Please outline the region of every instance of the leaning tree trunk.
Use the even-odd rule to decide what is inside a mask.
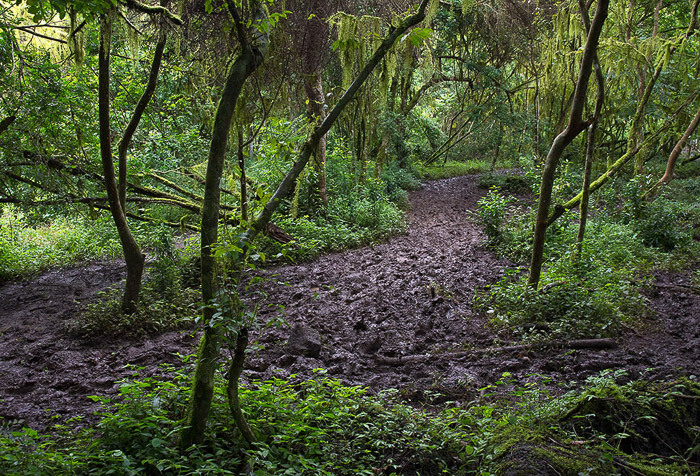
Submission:
[[[668,159],[664,175],[659,181],[658,185],[667,185],[672,180],[674,171],[678,158],[688,139],[695,131],[700,123],[700,108],[699,108],[694,118],[690,123],[682,137],[678,141],[671,152]]]
[[[700,0],[694,0],[691,10],[691,19],[687,30],[678,40],[674,45],[670,47],[666,54],[666,60],[659,62],[638,103],[637,109],[633,118],[632,124],[628,138],[627,150],[628,154],[639,142],[638,138],[643,136],[643,123],[645,118],[647,105],[648,105],[654,87],[663,70],[668,58],[671,58],[679,46],[689,39],[694,34],[697,24],[697,17]],[[643,155],[637,157],[635,172],[641,175],[645,159]]]
[[[159,73],[165,46],[167,40],[165,19],[160,18],[161,23],[158,35],[158,39],[155,50],[146,87],[139,100],[133,112],[130,120],[123,134],[118,146],[119,180],[118,184],[119,198],[122,208],[125,208],[126,202],[127,174],[127,156],[128,150],[131,140],[150,101],[156,89]]]
[[[582,116],[590,75],[603,25],[607,16],[609,0],[598,0],[596,11],[588,35],[581,62],[579,74],[574,93],[568,125],[554,140],[551,147],[544,165],[533,242],[533,247],[528,285],[536,289],[539,283],[543,261],[545,238],[556,168],[563,151],[588,124],[582,120]]]
[[[128,314],[133,313],[137,309],[145,260],[139,246],[129,228],[123,207],[120,202],[113,162],[111,138],[110,111],[110,53],[113,17],[116,11],[112,9],[101,17],[100,31],[98,105],[100,148],[104,179],[110,211],[114,220],[123,249],[127,270],[125,290],[122,302],[122,311]]]
[[[217,240],[218,226],[219,187],[223,166],[223,159],[235,103],[245,80],[257,66],[262,57],[255,54],[252,48],[243,41],[243,49],[229,71],[228,79],[217,110],[209,157],[203,210],[202,233],[202,293],[205,304],[203,313],[205,332],[200,343],[191,396],[185,419],[185,426],[180,439],[181,449],[202,442],[213,396],[214,377],[221,339],[221,329],[209,325],[215,311],[211,305],[217,292],[215,280],[215,261],[210,249]],[[259,233],[265,228],[284,197],[288,195],[293,185],[307,164],[322,137],[326,135],[343,110],[351,100],[397,39],[411,27],[423,20],[428,0],[422,0],[417,13],[409,17],[389,33],[388,37],[379,45],[372,57],[324,120],[314,130],[301,148],[298,158],[256,218],[239,238],[238,247],[243,251],[239,254],[237,262],[232,264],[234,271],[242,267],[245,253]],[[234,19],[240,28],[240,24],[235,13]],[[233,14],[235,9],[228,5]],[[245,36],[239,33],[239,38]]]

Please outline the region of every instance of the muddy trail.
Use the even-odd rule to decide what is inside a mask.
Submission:
[[[346,384],[367,386],[374,390],[399,387],[408,399],[421,400],[426,390],[443,394],[445,399],[468,402],[477,397],[479,389],[497,381],[508,371],[517,385],[550,377],[553,391],[559,383],[580,382],[604,369],[626,369],[631,377],[664,378],[681,374],[700,375],[700,296],[687,292],[688,274],[657,273],[656,285],[645,291],[654,317],[618,338],[613,349],[505,349],[512,342],[507,333],[492,330],[486,317],[475,312],[471,303],[474,291],[500,279],[510,264],[497,258],[484,247],[484,235],[467,217],[485,191],[477,188],[475,175],[427,183],[422,190],[412,193],[408,233],[379,245],[324,256],[312,262],[278,267],[264,271],[262,289],[267,297],[258,301],[259,322],[284,320],[282,327],[262,326],[255,331],[244,379],[311,377],[319,367]],[[96,293],[120,281],[126,272],[120,263],[106,262],[79,268],[51,271],[29,281],[0,285],[0,424],[22,424],[40,428],[71,417],[84,417],[86,422],[94,421],[97,406],[88,395],[114,396],[118,391],[118,380],[132,376],[138,366],[142,375],[158,375],[160,363],[182,365],[180,356],[194,352],[197,339],[193,332],[171,332],[148,339],[130,340],[115,336],[97,341],[84,341],[66,334],[64,323],[75,316],[78,301],[93,299]],[[499,347],[498,352],[479,351]]]

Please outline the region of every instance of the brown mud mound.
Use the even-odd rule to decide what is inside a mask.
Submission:
[[[687,277],[662,272],[658,277],[660,285],[649,290],[650,305],[658,316],[643,329],[621,337],[615,349],[582,349],[508,350],[484,317],[475,314],[470,303],[475,289],[497,281],[509,264],[483,248],[484,235],[467,217],[485,191],[477,188],[475,175],[432,182],[411,195],[410,232],[380,245],[328,255],[309,263],[285,266],[264,271],[267,299],[259,302],[259,322],[283,317],[288,325],[260,329],[256,336],[259,346],[252,346],[244,378],[311,377],[315,368],[325,368],[329,375],[349,384],[382,388],[397,387],[420,399],[426,389],[441,392],[449,399],[471,401],[477,389],[496,382],[506,370],[520,384],[546,375],[556,382],[580,381],[606,368],[629,370],[633,377],[653,368],[646,378],[680,374],[700,374],[700,296],[684,291]],[[130,340],[117,336],[99,341],[82,341],[66,334],[63,323],[76,315],[76,301],[94,298],[95,293],[121,280],[125,274],[122,266],[108,261],[86,267],[48,272],[31,282],[0,284],[0,422],[17,420],[37,428],[49,424],[54,413],[61,417],[83,416],[90,420],[97,407],[88,395],[114,396],[118,390],[117,380],[133,375],[127,364],[144,368],[142,375],[158,374],[158,363],[181,364],[176,354],[193,353],[197,339],[190,334],[168,333],[146,340]],[[499,352],[477,352],[498,345]],[[423,356],[400,360],[401,356]]]

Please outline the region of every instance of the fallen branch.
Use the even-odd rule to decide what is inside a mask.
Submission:
[[[654,285],[659,288],[667,289],[680,292],[688,292],[700,295],[700,288],[694,286],[681,284],[676,285],[662,284],[658,283]]]
[[[600,339],[590,339],[566,341],[557,341],[538,344],[529,344],[499,347],[478,349],[468,351],[441,353],[421,354],[396,357],[388,357],[380,355],[375,355],[374,360],[379,364],[397,366],[407,363],[423,362],[435,358],[445,358],[452,359],[476,356],[486,353],[496,353],[519,352],[535,350],[556,349],[594,349],[599,350],[613,348],[617,345],[613,339],[602,338]]]

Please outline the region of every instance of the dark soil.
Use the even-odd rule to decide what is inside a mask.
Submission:
[[[474,290],[498,280],[509,265],[484,248],[484,236],[466,215],[486,191],[477,188],[474,175],[427,183],[423,189],[412,194],[409,233],[376,246],[327,255],[309,263],[279,267],[265,271],[267,300],[259,300],[260,323],[282,317],[288,325],[261,328],[256,335],[259,346],[252,349],[244,376],[248,379],[291,376],[309,377],[317,367],[348,384],[368,386],[374,389],[401,388],[408,398],[421,398],[425,390],[439,392],[452,400],[469,402],[481,387],[494,383],[507,371],[519,384],[549,376],[555,384],[580,381],[605,369],[627,369],[631,377],[660,378],[681,375],[700,375],[700,296],[691,292],[687,274],[657,273],[657,285],[646,291],[654,316],[642,326],[619,337],[616,349],[582,350],[555,349],[488,353],[460,351],[507,345],[506,336],[490,329],[487,318],[474,313],[471,302]],[[142,367],[141,375],[157,375],[159,363],[181,364],[179,356],[194,352],[196,335],[173,332],[144,340],[113,337],[99,341],[84,341],[66,334],[64,323],[75,316],[78,301],[87,300],[123,278],[125,269],[119,264],[104,262],[79,268],[47,272],[32,281],[0,285],[0,416],[7,421],[43,428],[51,423],[53,414],[61,421],[80,415],[91,421],[97,406],[88,395],[116,395],[120,380],[135,373],[131,366]],[[426,355],[430,357],[397,362],[399,356]]]

